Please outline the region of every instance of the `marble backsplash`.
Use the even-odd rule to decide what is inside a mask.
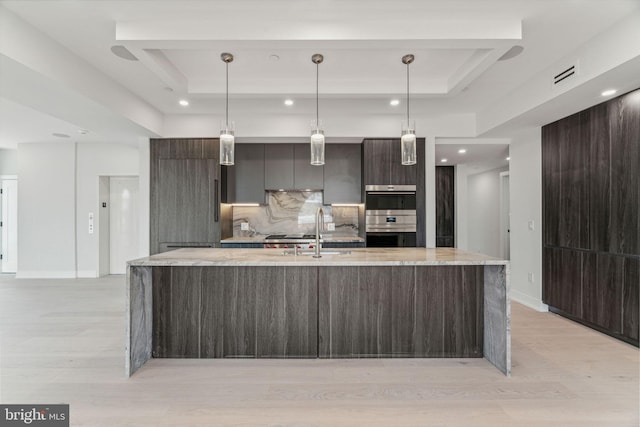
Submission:
[[[324,230],[323,234],[344,237],[359,236],[359,206],[322,206],[322,192],[316,191],[272,191],[267,193],[267,205],[261,206],[233,206],[233,237],[247,237],[260,235],[281,234],[293,234],[297,233],[310,234],[315,233],[315,216],[318,207],[322,207],[324,212],[324,223],[335,223],[335,231]],[[249,223],[249,231],[242,231],[240,225],[244,222]]]

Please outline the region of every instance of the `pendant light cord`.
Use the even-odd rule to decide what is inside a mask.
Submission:
[[[225,119],[227,131],[229,129],[228,114],[228,108],[229,110],[228,101],[229,88],[228,81],[228,62],[224,62],[226,63],[226,112]]]
[[[409,119],[409,103],[410,105],[409,98],[409,64],[407,64],[407,128],[410,128]]]
[[[316,129],[319,129],[319,100],[318,102],[319,94],[319,65],[320,64],[316,63]]]

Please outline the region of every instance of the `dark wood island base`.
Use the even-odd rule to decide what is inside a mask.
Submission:
[[[307,257],[293,265],[209,265],[130,265],[129,276],[130,318],[131,322],[127,374],[131,374],[149,358],[317,358],[486,357],[505,374],[509,373],[507,278],[507,265],[448,264],[422,265],[404,262],[398,265],[344,265],[345,258],[332,257],[320,261]]]

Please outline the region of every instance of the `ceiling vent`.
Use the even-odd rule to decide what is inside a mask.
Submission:
[[[553,77],[553,86],[555,87],[559,85],[564,84],[569,81],[572,81],[577,76],[579,71],[577,61],[563,70],[557,73]]]

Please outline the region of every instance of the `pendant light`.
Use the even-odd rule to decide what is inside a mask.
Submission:
[[[319,64],[323,62],[323,55],[319,54],[315,54],[311,56],[312,62],[316,64],[316,119],[311,126],[312,127],[310,143],[311,159],[310,163],[313,165],[320,166],[325,164],[325,154],[324,149],[325,139],[324,132],[321,128],[321,123],[319,119],[318,96],[319,68]]]
[[[222,123],[220,133],[220,164],[228,166],[234,165],[234,122],[229,122],[228,115],[228,100],[229,96],[228,81],[228,64],[233,61],[234,58],[232,54],[228,53],[221,53],[221,59],[226,65],[226,106],[225,121]]]
[[[401,145],[402,165],[412,165],[416,164],[416,144],[415,125],[415,121],[410,121],[409,114],[409,66],[414,60],[414,54],[408,54],[402,57],[402,61],[407,67],[407,120],[402,122]]]

